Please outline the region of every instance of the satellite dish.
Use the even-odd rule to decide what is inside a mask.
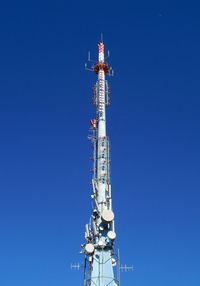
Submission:
[[[94,248],[95,249],[93,244],[89,243],[85,245],[85,250],[88,254],[92,254],[94,252]]]
[[[116,233],[113,231],[108,231],[107,235],[110,240],[114,240],[116,237]]]
[[[103,209],[103,212],[101,216],[103,221],[106,223],[111,223],[109,222],[113,221],[114,217],[114,214],[112,210],[105,209],[104,211]]]

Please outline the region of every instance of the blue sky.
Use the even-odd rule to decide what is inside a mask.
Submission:
[[[136,271],[121,275],[121,285],[153,286],[200,286],[200,210],[199,206],[200,196],[200,150],[200,92],[199,79],[200,69],[199,6],[198,1],[125,1],[10,1],[0,3],[0,210],[0,286],[46,286],[83,285],[83,273],[70,270],[70,262],[82,262],[83,258],[79,253],[81,244],[84,240],[84,224],[88,221],[91,209],[90,192],[90,144],[87,138],[90,119],[95,117],[95,110],[91,104],[92,86],[96,79],[96,75],[83,70],[88,50],[96,57],[96,45],[103,31],[106,46],[111,52],[111,63],[115,71],[115,77],[109,80],[111,88],[111,106],[107,109],[108,131],[111,140],[113,205],[116,215],[117,242],[116,249],[120,247],[122,264],[134,265]]]

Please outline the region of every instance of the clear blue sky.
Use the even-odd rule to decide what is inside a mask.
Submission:
[[[0,286],[83,286],[83,273],[70,270],[70,262],[82,262],[83,257],[79,253],[81,244],[84,240],[84,224],[88,221],[91,209],[90,192],[90,160],[91,148],[87,138],[90,119],[95,117],[95,110],[91,104],[92,86],[96,79],[94,74],[84,71],[84,64],[89,49],[96,58],[96,45],[103,31],[106,46],[111,52],[111,61],[116,76],[110,79],[112,105],[107,109],[108,131],[112,145],[112,164],[113,202],[116,215],[117,245],[121,251],[121,262],[135,266],[135,272],[122,275],[121,286],[200,286],[200,90],[200,21],[198,1],[43,1],[12,1],[1,1],[0,10],[0,216]]]

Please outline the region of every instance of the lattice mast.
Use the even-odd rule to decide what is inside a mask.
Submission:
[[[87,242],[82,245],[85,256],[84,279],[84,286],[115,286],[119,284],[119,280],[115,274],[115,267],[118,260],[114,253],[114,243],[116,236],[114,224],[114,214],[112,208],[111,186],[110,177],[110,146],[109,139],[106,134],[106,108],[110,103],[108,80],[105,79],[106,75],[112,75],[112,68],[105,62],[104,53],[104,43],[102,41],[98,43],[98,62],[94,64],[90,70],[92,70],[97,74],[98,78],[93,90],[93,103],[96,108],[96,119],[91,120],[91,134],[88,138],[92,141],[93,153],[92,159],[93,161],[93,177],[91,182],[92,188],[93,209],[89,224],[86,224],[85,237]]]

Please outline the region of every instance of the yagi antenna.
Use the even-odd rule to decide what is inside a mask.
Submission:
[[[73,263],[75,264],[71,263],[70,268],[76,270],[80,270],[81,266],[79,263]]]
[[[133,271],[134,269],[134,267],[132,266],[127,266],[126,263],[123,267],[123,265],[120,266],[120,270],[123,271],[127,272],[128,271]]]

